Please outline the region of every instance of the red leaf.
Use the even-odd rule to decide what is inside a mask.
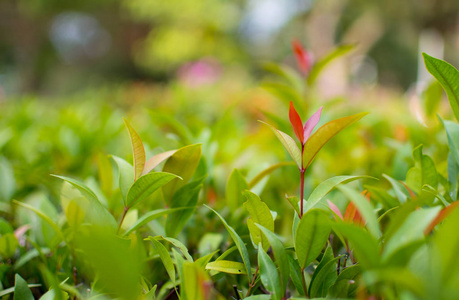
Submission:
[[[365,225],[365,221],[358,210],[353,203],[354,202],[350,202],[345,212],[344,219],[346,221],[350,221],[354,224],[359,226],[363,226]],[[361,194],[365,196],[365,197],[370,203],[370,193],[368,193],[366,189]]]
[[[314,129],[320,120],[321,116],[321,112],[323,108],[323,107],[324,106],[320,107],[318,111],[313,114],[307,121],[304,126],[303,133],[303,140],[305,144],[311,134],[313,129]]]
[[[310,54],[306,51],[298,40],[294,40],[293,42],[292,40],[292,45],[297,63],[298,66],[301,71],[306,74],[310,71],[312,64],[312,58]]]
[[[296,136],[297,136],[303,146],[304,140],[303,127],[301,119],[294,107],[292,102],[290,102],[289,117],[292,126]]]

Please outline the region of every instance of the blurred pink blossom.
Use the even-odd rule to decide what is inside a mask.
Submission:
[[[221,75],[222,71],[221,65],[217,61],[213,59],[206,58],[193,62],[189,62],[183,65],[178,71],[178,77],[181,82],[188,86],[192,88],[196,88],[207,85],[211,84],[217,81]]]

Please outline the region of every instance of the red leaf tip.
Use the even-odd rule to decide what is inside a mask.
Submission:
[[[303,127],[301,119],[296,110],[294,107],[293,102],[290,101],[289,116],[290,122],[296,135],[302,144],[304,144],[304,138]]]

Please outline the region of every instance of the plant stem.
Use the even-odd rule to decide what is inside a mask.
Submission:
[[[118,226],[117,233],[118,234],[119,234],[122,224],[124,220],[129,209],[130,208],[126,206],[124,209],[124,211]]]
[[[249,288],[246,294],[246,298],[247,297],[249,296],[252,289],[254,285],[257,275],[257,274],[259,270],[259,266],[257,266],[256,272],[255,272],[251,283],[249,283]]]
[[[308,295],[306,284],[304,273],[304,268],[301,269],[302,282],[304,293],[306,298],[309,298]]]
[[[300,171],[301,177],[300,190],[300,202],[301,208],[300,219],[302,218],[303,214],[303,207],[304,189],[304,177],[305,169],[303,165],[303,160],[304,146],[302,143],[301,158],[301,166]]]

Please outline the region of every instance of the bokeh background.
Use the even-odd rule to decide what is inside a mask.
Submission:
[[[406,1],[322,0],[177,0],[161,1],[139,0],[83,0],[76,2],[49,0],[5,0],[0,2],[0,99],[4,100],[17,95],[31,94],[43,96],[62,96],[90,89],[110,88],[141,83],[152,85],[179,80],[195,86],[212,82],[225,75],[236,81],[249,82],[262,76],[260,66],[264,60],[294,64],[290,42],[297,38],[318,58],[340,43],[356,43],[358,47],[341,68],[334,67],[334,83],[326,82],[326,89],[342,89],[346,80],[361,85],[381,85],[386,88],[405,91],[424,76],[422,64],[419,60],[420,51],[427,51],[454,64],[458,63],[459,32],[458,25],[459,2],[454,0],[410,0]]]

